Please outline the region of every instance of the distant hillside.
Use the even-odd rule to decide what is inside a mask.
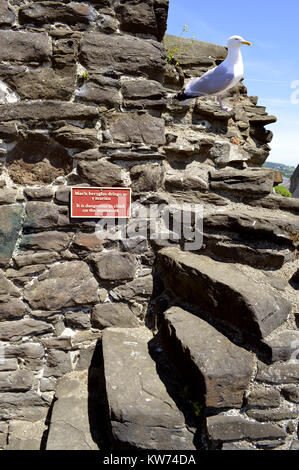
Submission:
[[[278,163],[266,162],[264,165],[265,168],[272,168],[281,172],[284,177],[290,178],[292,175],[295,169],[295,167],[293,166],[289,166],[284,164]]]

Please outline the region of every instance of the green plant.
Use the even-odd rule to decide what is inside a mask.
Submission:
[[[177,44],[171,44],[169,41],[165,40],[164,42],[164,46],[166,50],[167,63],[172,65],[179,66],[180,64],[179,60],[181,55],[184,50],[185,49],[181,47]],[[188,25],[185,24],[179,37],[183,38],[183,35],[188,32]],[[194,40],[194,36],[190,39]]]
[[[275,193],[281,195],[285,197],[292,197],[292,195],[287,188],[281,185],[274,187],[275,191]]]
[[[85,70],[82,74],[82,78],[83,80],[87,80],[88,78],[88,72],[86,71]]]
[[[203,405],[202,405],[197,401],[196,401],[192,402],[192,403],[194,411],[196,417],[199,417],[201,414],[203,410]]]

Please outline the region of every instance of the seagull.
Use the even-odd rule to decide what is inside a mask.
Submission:
[[[230,111],[233,109],[222,106],[222,94],[227,91],[227,90],[236,86],[239,81],[244,78],[244,68],[241,50],[242,45],[252,46],[250,42],[245,40],[240,36],[234,35],[227,40],[228,54],[225,60],[218,66],[210,70],[200,77],[192,79],[182,91],[173,97],[175,99],[179,101],[188,102],[190,99],[210,95],[217,95],[217,96],[221,111]]]

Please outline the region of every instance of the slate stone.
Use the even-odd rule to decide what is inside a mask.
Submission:
[[[248,195],[252,193],[255,197],[257,194],[264,195],[271,194],[274,182],[274,174],[273,170],[263,169],[256,169],[236,170],[231,168],[229,169],[223,169],[216,171],[212,171],[210,174],[210,188],[215,191],[219,190],[231,192],[235,194],[244,194]]]
[[[52,349],[48,349],[47,354],[47,358],[44,370],[43,377],[60,377],[72,371],[73,370],[71,358],[70,353],[66,351]]]
[[[124,186],[124,179],[120,170],[119,166],[118,166],[106,161],[102,161],[90,162],[80,161],[77,167],[78,175],[92,184],[99,187],[120,187]]]
[[[0,296],[1,300],[8,300],[9,297],[16,297],[20,296],[20,292],[18,288],[9,280],[7,279],[2,270],[0,270]]]
[[[56,261],[61,259],[61,257],[58,253],[51,251],[41,251],[36,253],[28,250],[29,251],[19,252],[24,254],[15,255],[13,258],[16,265],[20,268],[30,266],[31,273],[30,274],[33,278],[35,274],[37,274],[41,270],[40,265],[41,263],[45,264],[52,263]],[[40,267],[35,272],[31,265],[33,265],[36,264]],[[20,278],[20,283],[28,281],[28,278]]]
[[[11,341],[9,340],[17,341],[21,339],[25,336],[38,336],[44,334],[53,332],[53,327],[49,324],[42,321],[35,320],[30,318],[20,319],[22,320],[0,322],[0,340],[5,341]]]
[[[278,390],[272,389],[257,389],[250,392],[247,398],[247,406],[251,407],[276,408],[280,405],[280,394]]]
[[[44,229],[55,228],[57,225],[59,214],[58,207],[51,203],[47,202],[40,202],[30,201],[26,203],[26,214],[24,224],[24,228],[39,229]]]
[[[285,407],[287,406],[282,407],[278,409],[264,410],[257,409],[247,410],[246,413],[248,417],[257,420],[255,421],[268,422],[270,421],[273,422],[291,419],[295,419],[298,417],[298,413],[297,409],[292,409]]]
[[[67,249],[70,243],[72,236],[72,234],[64,232],[54,231],[39,232],[41,233],[24,235],[22,239],[21,238],[20,247],[23,249],[28,250],[40,250],[59,251]]]
[[[41,99],[46,100],[69,100],[74,92],[76,84],[76,68],[73,66],[66,66],[59,69],[55,70],[50,67],[44,68],[40,70],[28,70],[9,75],[8,79],[6,81],[16,92],[22,99],[35,100]]]
[[[128,253],[120,253],[115,251],[112,251],[101,254],[93,256],[93,262],[96,273],[99,278],[103,280],[115,281],[122,280],[130,280],[134,278],[136,274],[136,267],[137,269],[135,258],[134,256]]]
[[[287,435],[285,431],[277,425],[266,423],[259,423],[252,421],[250,421],[238,416],[224,416],[221,415],[217,416],[212,416],[207,418],[207,425],[208,435],[210,439],[223,442],[236,441],[245,439],[248,440],[256,440],[256,441],[268,439],[269,440],[285,439]]]
[[[75,329],[90,329],[91,325],[89,315],[83,312],[67,312],[65,315],[65,322],[66,326]]]
[[[15,15],[14,13],[9,7],[7,0],[1,0],[0,3],[0,25],[3,26],[7,26],[13,24],[15,20]]]
[[[36,186],[38,187],[25,187],[24,189],[24,193],[29,200],[37,200],[42,199],[40,200],[47,199],[52,199],[54,191],[51,187],[42,187]]]
[[[289,302],[279,296],[274,295],[272,290],[265,288],[261,290],[259,284],[232,265],[213,260],[208,257],[180,251],[176,248],[164,248],[158,253],[157,264],[158,273],[167,287],[172,289],[178,296],[198,306],[214,318],[261,338],[265,337],[284,322],[287,318],[291,307]]]
[[[145,2],[141,0],[132,0],[129,2],[124,2],[122,1],[117,4],[115,9],[117,18],[120,23],[120,29],[124,31],[154,35],[160,40],[162,40],[166,27],[166,22],[168,7],[168,2],[159,2],[160,7],[159,11],[160,15],[162,4],[165,10],[164,20],[165,24],[163,29],[161,23],[161,19],[158,27],[156,14],[155,7],[157,2],[152,0]]]
[[[79,250],[90,252],[94,252],[94,251],[98,252],[103,250],[103,241],[99,239],[96,233],[90,233],[78,232],[75,236],[72,243],[72,247]]]
[[[46,446],[46,450],[99,450],[94,438],[97,430],[90,428],[90,403],[91,395],[88,370],[76,372],[68,373],[58,381],[57,387],[55,393],[55,401],[51,418],[51,423]],[[98,399],[98,397],[93,397],[93,399]]]
[[[92,311],[91,318],[91,323],[94,328],[103,329],[109,327],[131,328],[135,328],[139,326],[139,322],[135,316],[129,308],[127,304],[123,303],[103,303],[95,306]]]
[[[45,100],[41,107],[39,100],[33,100],[31,101],[23,101],[7,105],[5,104],[0,105],[0,121],[8,121],[18,119],[26,121],[28,120],[43,121],[58,121],[66,119],[82,120],[83,119],[96,119],[99,114],[97,107],[89,106],[83,104],[70,102],[64,102],[56,100]],[[1,43],[1,35],[2,31],[0,31],[0,45]],[[30,34],[28,33],[19,33],[22,34]]]
[[[110,119],[109,126],[112,137],[116,142],[132,142],[149,144],[154,145],[161,145],[165,144],[165,126],[164,119],[153,117],[148,114],[124,113],[125,114],[117,115]]]
[[[97,133],[96,129],[90,129],[88,128],[82,129],[78,127],[70,125],[63,126],[53,133],[54,138],[60,143],[66,147],[74,149],[87,149],[92,147],[96,147],[98,143]]]
[[[157,374],[156,365],[148,352],[148,343],[152,338],[151,332],[145,328],[108,328],[103,331],[103,350],[106,390],[109,409],[109,415],[111,422],[111,438],[113,449],[127,449],[184,450],[194,450],[193,435],[186,427],[183,415],[167,392],[166,387]]]
[[[76,93],[76,100],[81,101],[93,103],[100,105],[106,106],[110,108],[119,106],[121,99],[117,88],[108,87],[107,85],[100,85],[90,80],[82,85]]]
[[[30,390],[34,382],[34,377],[32,372],[24,370],[18,370],[20,371],[4,372],[0,372],[0,391],[3,392],[5,391],[10,392],[24,392]]]
[[[296,362],[291,362],[283,363],[277,362],[272,365],[268,366],[262,363],[263,362],[258,362],[258,368],[256,378],[259,381],[274,385],[285,384],[299,384],[299,361]]]
[[[178,307],[172,307],[163,314],[162,341],[165,349],[176,366],[184,376],[188,384],[190,383],[194,394],[200,402],[203,397],[207,408],[242,408],[244,394],[249,384],[253,369],[253,358],[248,352],[233,344],[213,327],[203,320]]]
[[[52,54],[51,40],[47,33],[41,32],[28,32],[9,30],[0,30],[0,61],[17,61],[26,63],[33,62],[43,62],[49,60]]]
[[[21,393],[8,392],[0,393],[0,419],[8,420],[14,419],[18,419],[28,421],[34,423],[39,422],[37,421],[45,420],[48,412],[49,405],[38,395],[32,391]]]
[[[297,387],[294,385],[290,385],[282,388],[281,392],[284,397],[285,398],[289,401],[293,402],[294,403],[299,403],[299,387]]]
[[[26,421],[18,420],[12,420],[9,424],[9,441],[6,450],[16,451],[20,451],[29,450],[36,451],[40,450],[43,435],[46,430],[46,425],[43,421],[31,423]]]
[[[59,2],[46,1],[44,2],[35,2],[32,4],[26,5],[19,10],[19,19],[21,24],[31,24],[40,25],[49,24],[57,22],[62,23],[66,23],[71,25],[80,24],[88,24],[93,19],[94,15],[93,11],[88,4],[73,2],[67,4]]]
[[[141,75],[162,82],[166,58],[164,47],[157,42],[152,40],[145,41],[141,39],[127,35],[117,35],[113,36],[100,33],[85,33],[81,42],[80,51],[80,61],[88,70],[99,72],[103,74],[114,76],[129,75]]]
[[[272,362],[281,361],[288,361],[291,359],[299,359],[299,331],[286,330],[277,334],[273,339],[264,341],[271,349],[272,355]]]
[[[22,226],[22,222],[23,208],[19,205],[4,205],[0,207],[0,218],[1,222],[0,231],[0,266],[7,266],[12,255]]]
[[[153,275],[147,275],[149,276],[140,277],[132,281],[125,284],[119,286],[110,291],[110,294],[114,299],[126,301],[133,300],[145,300],[150,299],[153,293]]]
[[[26,309],[26,305],[23,303],[21,299],[11,298],[10,298],[6,300],[2,300],[0,296],[0,322],[6,320],[21,318],[22,318],[24,314]]]
[[[24,297],[29,303],[33,309],[53,310],[93,303],[97,302],[98,297],[97,293],[98,285],[87,264],[81,261],[69,261],[51,266],[49,270],[42,280],[35,279],[32,285],[25,287],[24,293]]]
[[[143,165],[137,165],[132,168],[130,173],[132,181],[132,188],[133,192],[138,193],[148,192],[153,191],[158,191],[161,186],[162,186],[164,178],[164,169],[159,165],[150,163]]]

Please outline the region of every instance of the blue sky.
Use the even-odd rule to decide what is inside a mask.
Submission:
[[[268,113],[277,116],[278,122],[267,127],[274,132],[274,138],[271,144],[272,151],[267,161],[278,162],[296,166],[299,162],[299,29],[298,25],[299,15],[299,0],[285,0],[281,2],[266,0],[214,0],[210,1],[198,0],[170,0],[170,4],[167,34],[181,35],[184,24],[188,25],[188,32],[183,35],[204,41],[225,45],[228,37],[237,34],[252,42],[254,47],[243,46],[243,56],[245,68],[245,79],[244,84],[248,87],[248,95],[257,95],[259,99],[259,104],[267,107]]]

